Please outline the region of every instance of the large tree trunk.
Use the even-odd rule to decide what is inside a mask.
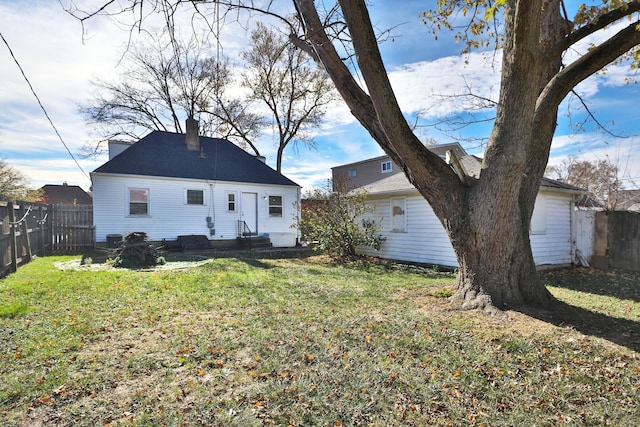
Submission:
[[[555,110],[559,102],[546,109],[544,120],[536,114],[538,96],[560,66],[559,55],[543,56],[537,50],[546,50],[547,34],[558,37],[559,0],[530,0],[526,2],[509,2],[505,8],[505,32],[500,96],[494,126],[484,157],[479,185],[467,188],[444,162],[424,147],[409,128],[396,100],[381,58],[364,1],[339,1],[349,29],[361,72],[369,92],[362,91],[340,59],[324,32],[312,1],[296,0],[298,11],[304,18],[307,34],[318,56],[354,115],[406,175],[431,206],[449,235],[459,263],[458,289],[454,297],[464,308],[493,310],[524,305],[544,305],[553,299],[538,278],[529,243],[529,224],[537,192],[547,159],[555,125]]]
[[[511,209],[507,206],[497,205],[491,214],[485,209],[473,209],[464,227],[460,229],[449,231],[459,265],[459,271],[456,280],[456,292],[452,300],[459,302],[463,309],[480,309],[490,311],[517,307],[525,305],[545,306],[553,299],[538,277],[529,242],[529,224],[528,215],[520,215],[519,209]],[[491,204],[491,200],[486,200],[486,204]]]
[[[460,301],[463,308],[492,310],[524,305],[547,305],[553,298],[538,278],[529,240],[529,227],[536,196],[555,128],[555,119],[536,124],[536,101],[543,86],[559,65],[540,61],[529,51],[538,44],[532,43],[532,38],[537,41],[540,36],[516,31],[519,22],[539,22],[540,8],[506,8],[505,15],[505,33],[515,35],[505,37],[500,95],[495,122],[485,154],[479,184],[475,187],[467,189],[465,199],[452,210],[442,207],[439,217],[448,219],[442,222],[448,230],[460,267],[454,299]]]

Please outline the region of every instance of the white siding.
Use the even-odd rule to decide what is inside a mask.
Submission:
[[[406,225],[406,232],[399,232],[391,231],[391,206],[390,199],[373,200],[369,202],[376,207],[375,212],[368,213],[367,217],[377,223],[381,224],[383,241],[378,251],[372,248],[360,248],[362,253],[383,258],[430,264],[434,264],[453,267],[457,265],[455,254],[444,229],[428,204],[421,196],[407,196],[405,217]]]
[[[571,240],[571,207],[572,196],[559,193],[544,192],[540,192],[537,198],[543,198],[544,200],[546,215],[546,229],[545,233],[530,235],[531,246],[536,265],[570,264],[573,258]]]
[[[236,239],[237,223],[241,216],[240,196],[243,191],[255,192],[258,196],[258,225],[260,234],[271,233],[297,233],[291,226],[296,224],[298,214],[295,206],[298,201],[298,188],[291,186],[275,186],[226,182],[209,182],[193,180],[119,175],[92,174],[94,220],[97,242],[106,242],[106,235],[113,234],[125,235],[132,231],[144,231],[150,240],[175,239],[180,235],[206,235],[213,240]],[[142,217],[130,216],[128,209],[128,188],[149,188],[149,215]],[[268,195],[283,195],[283,218],[268,218]],[[204,191],[204,205],[186,205],[185,194],[187,189]],[[227,196],[229,192],[236,192],[236,212],[227,212]],[[207,224],[207,217],[211,217],[215,227],[215,235],[211,236]]]
[[[367,213],[367,218],[381,225],[383,241],[379,250],[366,247],[359,248],[362,254],[391,259],[453,267],[457,267],[456,257],[447,234],[431,208],[421,196],[406,196],[406,232],[391,232],[391,198],[377,199],[370,199],[369,203],[376,208],[375,212]],[[532,250],[536,265],[563,264],[570,264],[572,260],[571,235],[571,195],[545,192],[539,194],[538,208],[543,208],[545,212],[541,216],[547,222],[544,231],[539,227],[539,234],[530,235]]]

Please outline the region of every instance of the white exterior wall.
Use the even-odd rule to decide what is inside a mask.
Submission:
[[[554,265],[571,264],[573,260],[573,254],[571,228],[572,195],[559,193],[541,191],[538,195],[538,198],[544,198],[546,222],[546,231],[543,233],[535,233],[530,234],[530,240],[535,263],[539,266],[544,265]]]
[[[377,199],[370,198],[369,204],[375,207],[375,211],[367,214],[367,218],[381,224],[383,241],[379,250],[368,247],[359,248],[362,254],[384,258],[451,267],[458,267],[454,252],[447,234],[431,208],[421,196],[408,195],[404,197],[406,204],[406,232],[391,231],[391,198]],[[573,257],[571,239],[571,195],[558,193],[542,192],[537,196],[545,199],[539,205],[544,208],[543,220],[546,225],[543,232],[540,228],[537,234],[530,235],[532,249],[536,265],[571,264]]]
[[[237,221],[241,219],[242,205],[242,192],[257,193],[257,211],[258,233],[285,233],[288,238],[280,245],[294,246],[298,231],[292,227],[296,223],[299,188],[291,186],[280,186],[214,181],[210,182],[175,178],[92,174],[94,222],[96,230],[96,242],[106,242],[108,234],[119,234],[123,236],[131,232],[140,231],[145,232],[150,240],[175,239],[180,235],[206,235],[212,240],[224,240],[237,238]],[[148,216],[129,216],[129,188],[149,189]],[[270,218],[268,210],[268,195],[283,196],[283,214],[281,218]],[[193,190],[203,190],[204,198],[204,205],[186,205],[186,189]],[[236,212],[227,212],[227,195],[230,191],[236,193]],[[212,217],[215,227],[215,235],[210,235],[206,217]]]
[[[360,247],[362,254],[385,258],[413,262],[455,267],[457,263],[455,255],[447,234],[428,203],[420,196],[411,195],[403,197],[398,196],[393,198],[405,198],[406,232],[391,231],[391,199],[387,198],[369,201],[371,205],[375,205],[375,211],[367,214],[366,216],[377,223],[381,224],[383,241],[379,251],[369,247]]]

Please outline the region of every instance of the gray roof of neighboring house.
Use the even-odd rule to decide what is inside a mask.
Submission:
[[[226,139],[199,137],[200,151],[187,150],[185,134],[154,131],[92,172],[94,174],[118,174],[165,177],[250,183],[295,186],[300,186]]]
[[[617,199],[616,210],[640,210],[640,189],[630,189],[628,190],[619,190],[617,194]]]
[[[576,186],[560,181],[554,180],[549,178],[543,177],[541,181],[541,187],[549,189],[553,189],[565,191],[573,192],[577,194],[581,194],[586,193],[586,190]]]
[[[408,180],[404,174],[400,173],[382,179],[368,185],[361,187],[371,195],[382,194],[399,194],[413,191],[417,191],[413,185]],[[546,178],[541,179],[541,189],[546,189],[554,191],[567,192],[576,194],[580,194],[585,191],[575,186]]]

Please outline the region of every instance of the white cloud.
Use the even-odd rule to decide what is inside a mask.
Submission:
[[[604,137],[602,133],[584,133],[580,134],[559,136],[554,138],[549,161],[549,165],[559,165],[570,155],[574,156],[579,160],[593,161],[608,160],[618,166],[623,183],[628,188],[640,188],[640,137],[618,138]]]
[[[499,70],[501,59],[501,53],[497,52],[495,57],[486,53],[472,53],[468,56],[451,56],[438,59],[434,61],[413,63],[392,71],[388,74],[402,110],[407,113],[421,112],[425,118],[442,118],[454,113],[464,111],[472,107],[469,100],[461,97],[469,93],[488,99],[497,100],[499,80]]]

